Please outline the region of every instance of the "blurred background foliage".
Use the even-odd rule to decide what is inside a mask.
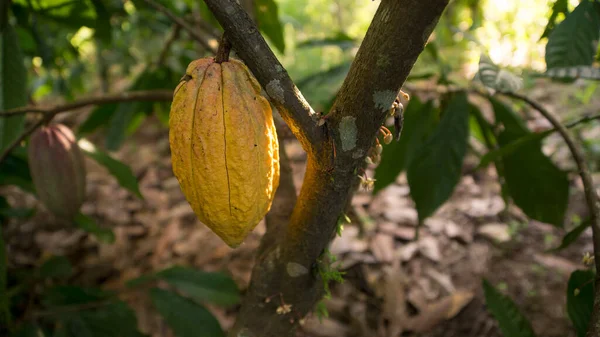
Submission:
[[[14,0],[12,6],[16,28],[30,76],[31,99],[37,101],[55,97],[71,100],[82,94],[109,90],[115,92],[134,84],[139,75],[153,66],[163,72],[158,87],[173,88],[190,60],[208,55],[206,51],[183,32],[181,37],[172,42],[165,58],[159,60],[167,41],[175,28],[166,16],[158,14],[143,1],[97,0]],[[323,0],[264,0],[255,2],[258,21],[275,23],[260,26],[291,76],[298,83],[308,100],[318,109],[326,109],[342,80],[378,5],[378,1],[348,0],[327,1]],[[431,46],[420,58],[412,73],[412,77],[445,76],[458,83],[470,80],[477,70],[480,52],[487,52],[495,63],[503,66],[540,71],[544,69],[544,44],[539,42],[553,10],[552,3],[542,0],[527,1],[457,0],[451,3],[435,32]],[[189,0],[163,1],[163,5],[184,18],[210,24],[196,24],[212,46],[217,45],[218,25],[201,2]],[[566,7],[571,11],[579,2],[571,0]],[[556,17],[557,23],[565,16],[560,12]]]
[[[507,206],[509,198],[530,218],[572,230],[563,240],[560,250],[575,240],[590,223],[585,220],[572,229],[570,218],[565,220],[572,168],[557,167],[556,158],[544,151],[543,140],[555,130],[537,132],[528,126],[522,103],[509,104],[485,94],[490,91],[531,89],[539,85],[538,76],[553,76],[576,89],[553,91],[553,101],[570,108],[560,111],[561,119],[571,120],[585,116],[585,107],[597,94],[598,81],[574,80],[584,73],[591,79],[600,79],[597,45],[590,49],[600,33],[600,7],[598,1],[586,0],[525,1],[453,0],[450,4],[407,80],[410,85],[426,80],[435,98],[414,96],[405,112],[404,133],[400,141],[385,146],[385,155],[375,171],[375,193],[394,181],[404,169],[421,223],[449,198],[461,176],[467,150],[480,161],[476,169],[495,164]],[[223,31],[201,0],[11,0],[9,13],[0,12],[0,81],[0,109],[11,109],[28,103],[43,106],[72,101],[84,96],[152,89],[174,89],[190,61],[213,54]],[[259,28],[291,76],[316,111],[328,112],[380,2],[367,0],[255,0],[247,2]],[[167,127],[170,104],[163,102],[126,102],[95,107],[75,129],[79,137],[97,133],[104,142],[97,147],[116,152],[149,116],[155,116]],[[175,267],[132,282],[153,284],[160,280],[168,282],[197,300],[229,305],[237,303],[240,295],[233,281],[220,275]],[[193,327],[194,317],[203,316],[210,327],[207,336],[224,335],[216,321],[205,308],[154,287],[149,290],[156,308],[172,326],[178,336],[198,336]],[[27,192],[33,193],[22,146],[16,149],[0,167],[0,185],[17,185]],[[93,144],[79,142],[86,154],[108,168],[122,186],[141,198],[136,178],[128,167],[95,148]],[[505,331],[511,331],[510,324],[523,325],[524,318],[509,300],[484,283],[488,303]],[[65,305],[73,305],[67,297],[75,294],[88,300],[107,301],[115,295],[67,286],[50,291],[44,306],[49,310]],[[577,131],[595,171],[600,164],[600,138],[584,137]],[[25,124],[24,117],[13,118],[14,128],[0,123],[0,149],[6,148],[7,139],[16,137]],[[199,36],[191,36],[149,3],[155,1],[194,27]],[[474,88],[474,77],[486,87],[483,95],[487,111],[469,101],[463,89]],[[104,317],[82,316],[62,323],[70,329],[85,324],[105,325]],[[92,220],[82,217],[79,227],[110,242],[114,238],[96,227]],[[571,312],[591,311],[591,295],[583,299],[570,296]],[[136,319],[121,302],[114,302],[114,311],[131,327]],[[22,78],[19,72],[27,72],[26,94],[18,103],[13,92]],[[4,198],[0,197],[1,216],[16,216]],[[586,273],[574,274],[569,289],[592,277]],[[462,88],[459,92],[435,93],[438,85]],[[584,320],[573,314],[579,336],[586,331]],[[171,308],[184,308],[189,317],[173,315]],[[0,255],[0,296],[4,282]],[[528,328],[518,336],[533,336]],[[135,329],[122,334],[137,336]],[[4,253],[0,236],[0,254]],[[64,266],[64,260],[52,262]]]

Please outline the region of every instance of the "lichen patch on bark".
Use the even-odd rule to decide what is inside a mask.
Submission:
[[[274,79],[267,84],[266,88],[265,88],[269,96],[278,103],[283,105],[285,101],[284,96],[284,91],[279,80],[278,79]]]
[[[298,263],[292,262],[288,262],[286,266],[286,270],[288,274],[292,277],[298,277],[304,275],[308,273],[308,268]]]
[[[351,150],[355,148],[358,136],[358,131],[356,123],[356,118],[351,116],[346,116],[341,119],[339,126],[339,131],[340,139],[342,144],[342,148],[343,152]]]
[[[391,106],[397,95],[397,93],[392,90],[385,90],[381,91],[375,91],[373,94],[373,101],[375,105],[375,108],[382,109],[380,110],[385,111],[389,110]]]

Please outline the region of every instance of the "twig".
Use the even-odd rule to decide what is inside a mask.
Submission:
[[[43,117],[26,129],[20,136],[7,146],[0,156],[0,164],[7,158],[11,151],[15,148],[38,128],[44,124],[49,122],[57,114],[73,110],[90,105],[94,105],[134,101],[171,101],[173,93],[167,90],[152,90],[150,91],[140,91],[111,95],[107,95],[89,98],[58,106],[46,108],[31,106],[13,109],[0,112],[0,116],[9,116],[29,113],[27,112],[42,114]]]
[[[172,45],[178,37],[181,30],[181,26],[175,24],[169,36],[165,42],[164,46],[155,64],[157,68],[163,65],[167,57],[169,51]]]
[[[135,91],[122,93],[97,96],[83,99],[62,105],[51,107],[46,107],[28,106],[2,111],[0,111],[0,116],[10,116],[19,115],[27,113],[50,114],[66,112],[91,105],[95,105],[135,101],[168,101],[172,100],[173,91],[167,90],[150,90],[146,91]]]
[[[244,61],[270,97],[272,102],[309,155],[313,157],[322,143],[323,135],[320,127],[315,126],[317,115],[304,98],[270,48],[258,30],[255,24],[243,8],[234,0],[204,0],[224,29],[238,56]]]
[[[56,113],[51,113],[45,115],[36,122],[29,127],[18,137],[11,143],[7,146],[0,156],[0,164],[7,158],[11,151],[15,148],[30,135],[38,128],[52,120]]]
[[[217,63],[228,62],[230,53],[232,47],[230,41],[226,38],[226,34],[224,33],[221,38],[220,41],[219,45],[215,58],[215,62]]]
[[[180,26],[188,32],[192,38],[201,44],[205,48],[213,53],[216,53],[216,49],[212,46],[188,23],[184,20],[180,18],[170,11],[165,7],[158,3],[153,0],[144,0],[146,3],[158,11],[164,14],[176,24]]]
[[[596,283],[600,282],[599,274],[600,270],[600,204],[593,180],[586,163],[584,155],[576,142],[571,136],[564,125],[552,114],[537,102],[523,95],[509,92],[503,92],[502,94],[508,97],[520,100],[526,103],[546,118],[560,134],[566,143],[576,163],[584,188],[586,198],[586,202],[590,212],[590,221],[592,229],[595,264],[597,272],[597,278]],[[587,336],[598,336],[600,332],[600,328],[597,321],[600,317],[600,288],[596,287],[594,310],[592,315],[592,319],[589,325]]]

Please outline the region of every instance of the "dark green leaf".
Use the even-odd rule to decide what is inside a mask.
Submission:
[[[593,63],[597,50],[596,44],[600,37],[600,15],[597,10],[596,6],[600,6],[599,4],[590,0],[583,0],[552,32],[549,36],[545,54],[547,69],[561,67],[584,66],[589,66]]]
[[[34,193],[34,186],[30,175],[28,163],[26,159],[15,155],[13,153],[6,158],[0,165],[0,185],[15,185],[27,192]]]
[[[96,14],[96,21],[95,36],[105,43],[110,44],[112,39],[111,32],[110,13],[105,5],[103,0],[91,0],[95,10]]]
[[[491,285],[488,281],[484,279],[483,283],[486,305],[488,309],[497,321],[504,337],[536,337],[530,323],[524,315],[520,311],[513,301],[508,297],[502,294]]]
[[[113,302],[99,303],[97,307],[92,309],[66,313],[64,315],[63,323],[64,335],[70,337],[80,337],[84,336],[95,337],[112,337],[116,336],[123,337],[140,337],[145,336],[137,330],[137,320],[134,311],[125,303],[121,301],[111,301]],[[60,309],[57,309],[57,313],[60,314]]]
[[[8,218],[29,218],[35,213],[35,209],[21,208],[12,208],[9,204],[4,197],[0,196],[0,226]]]
[[[84,26],[91,28],[96,28],[96,16],[93,9],[90,5],[88,1],[75,1],[67,0],[65,1],[58,1],[51,4],[40,2],[31,2],[35,14],[45,21],[49,21],[69,28],[73,30],[77,30]]]
[[[53,256],[44,262],[39,268],[38,273],[39,277],[43,279],[52,278],[66,278],[72,275],[73,271],[73,268],[70,262],[66,257],[62,256]]]
[[[594,272],[587,270],[577,270],[572,273],[569,279],[567,293],[567,311],[576,331],[578,337],[585,337],[592,314],[594,302],[594,284],[595,276]]]
[[[93,219],[80,213],[76,216],[74,220],[76,225],[80,228],[89,233],[93,235],[100,241],[106,243],[114,243],[115,239],[114,233],[111,229],[103,228],[99,227]]]
[[[553,130],[547,130],[547,131],[536,133],[531,133],[516,140],[498,149],[490,151],[483,156],[477,168],[482,168],[486,166],[490,163],[506,155],[513,153],[521,147],[525,145],[532,144],[539,144],[539,142],[549,135],[555,131]]]
[[[552,13],[549,18],[548,23],[540,39],[548,37],[553,30],[556,24],[557,19],[559,14],[564,14],[565,16],[569,14],[568,5],[568,0],[556,0],[552,7]]]
[[[106,153],[99,150],[90,142],[85,139],[80,139],[78,144],[84,153],[101,165],[107,168],[111,175],[112,175],[116,178],[120,185],[142,199],[144,199],[139,189],[137,179],[130,167],[119,161],[111,157]]]
[[[216,318],[206,309],[202,306],[188,299],[182,297],[172,292],[156,288],[150,289],[150,296],[155,307],[173,331],[176,337],[223,337],[225,336]]]
[[[340,32],[334,36],[321,39],[312,39],[308,40],[298,43],[297,48],[306,48],[317,47],[332,46],[336,46],[342,49],[346,49],[351,48],[355,46],[357,42],[346,34],[342,32]]]
[[[75,305],[101,301],[107,298],[107,294],[101,290],[96,288],[86,288],[68,285],[59,285],[45,290],[42,296],[42,303],[45,307],[54,308],[64,306]]]
[[[476,134],[480,136],[480,140],[487,146],[488,150],[492,150],[496,144],[496,138],[491,124],[486,120],[481,111],[477,106],[470,104],[469,103],[471,116],[474,118],[478,126]],[[474,126],[472,124],[469,130],[473,130]]]
[[[466,93],[461,92],[454,95],[445,110],[441,120],[436,129],[431,136],[410,161],[407,170],[407,176],[412,198],[415,202],[420,221],[429,216],[450,197],[461,176],[463,158],[466,152],[469,133],[469,106]]]
[[[153,108],[153,102],[127,102],[118,104],[116,111],[112,115],[108,125],[106,140],[106,148],[110,151],[117,151],[123,143],[127,135],[131,133],[140,122],[140,114],[149,114]],[[136,79],[129,90],[141,90],[160,89],[171,85],[169,78],[169,72],[166,68],[157,70],[147,70],[141,73]]]
[[[197,301],[205,301],[224,306],[230,306],[238,303],[240,298],[239,291],[236,284],[229,276],[218,273],[211,273],[184,267],[176,266],[157,273],[157,276]]]
[[[115,151],[119,149],[125,140],[129,128],[136,120],[136,116],[139,112],[143,112],[153,105],[149,102],[128,102],[119,104],[115,113],[110,120],[107,131],[106,142],[106,148],[111,151]]]
[[[116,113],[118,104],[109,104],[105,105],[102,105],[94,109],[87,119],[79,126],[78,131],[78,137],[84,136],[107,124],[111,120],[112,116]]]
[[[11,109],[27,105],[27,72],[23,62],[24,59],[13,27],[9,24],[0,34],[0,110]],[[9,117],[0,117],[0,151],[2,151],[20,135],[23,129],[25,119],[25,115],[20,115]]]
[[[259,28],[270,40],[279,52],[284,53],[285,51],[285,45],[283,25],[280,20],[278,12],[278,7],[274,0],[254,0],[257,25]]]
[[[559,251],[567,247],[579,238],[582,233],[589,227],[591,223],[589,219],[586,219],[586,220],[566,234],[563,238],[561,244],[557,247],[551,250],[552,251],[554,252]]]
[[[427,139],[433,129],[434,129],[438,112],[434,107],[432,100],[424,104],[416,97],[413,96],[404,113],[404,122],[403,131],[399,141],[395,141],[387,145],[383,145],[384,149],[381,162],[377,167],[375,171],[375,178],[374,193],[376,193],[394,182],[399,174],[409,165],[411,157],[417,152]]]
[[[502,161],[506,186],[516,205],[522,209],[526,215],[536,220],[562,227],[567,204],[569,184],[567,174],[558,168],[554,164],[541,150],[541,141],[523,144],[512,152],[503,156]],[[506,146],[519,139],[530,135],[531,133],[520,118],[507,106],[494,98],[490,98],[495,114],[497,123],[502,123],[504,129],[498,137],[499,146]]]
[[[31,208],[0,208],[0,219],[5,218],[16,218],[25,219],[29,218],[35,214],[35,209]]]
[[[350,68],[351,62],[345,62],[341,64],[334,66],[324,71],[321,71],[307,76],[301,79],[297,83],[298,87],[316,109],[327,113],[329,108],[332,104],[334,99]]]

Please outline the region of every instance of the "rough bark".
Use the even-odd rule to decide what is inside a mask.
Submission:
[[[315,112],[306,101],[274,54],[270,49],[247,12],[235,0],[204,0],[224,29],[238,56],[245,62],[271,98],[271,102],[277,109],[294,134],[302,144],[304,149],[310,153],[316,152],[314,147],[321,144],[322,135],[316,125]]]
[[[317,126],[312,111],[241,7],[232,0],[205,0],[227,33],[235,50],[253,72],[308,153],[307,170],[301,191],[288,224],[285,218],[271,217],[268,231],[261,245],[250,285],[237,320],[229,335],[234,336],[278,337],[292,335],[300,319],[310,312],[323,293],[323,284],[317,271],[317,260],[329,244],[336,228],[337,221],[355,186],[358,168],[362,166],[367,151],[372,145],[385,116],[447,4],[448,0],[434,0],[426,2],[418,0],[382,0],[375,16],[324,126]],[[277,314],[277,308],[285,304],[291,305],[291,313]]]

